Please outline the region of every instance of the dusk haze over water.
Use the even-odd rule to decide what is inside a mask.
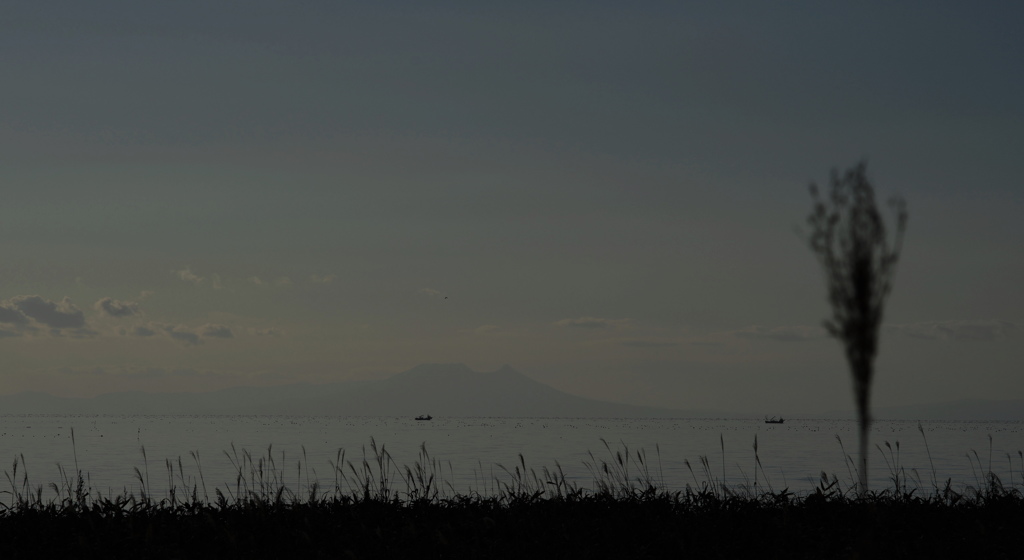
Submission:
[[[885,201],[896,194],[906,201],[910,221],[882,326],[872,399],[877,408],[921,406],[954,400],[1024,400],[1024,32],[1024,5],[1012,3],[516,2],[33,2],[13,0],[0,7],[0,399],[30,390],[64,398],[119,392],[175,393],[299,384],[379,383],[422,364],[459,364],[467,372],[502,372],[525,387],[534,381],[575,397],[663,409],[724,411],[751,416],[852,410],[851,383],[841,345],[821,328],[830,314],[822,272],[806,240],[810,182],[827,188],[830,172],[864,162],[890,228],[895,225]],[[426,402],[408,414],[444,414]],[[453,396],[476,385],[453,384]]]

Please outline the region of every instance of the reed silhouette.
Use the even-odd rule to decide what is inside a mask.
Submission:
[[[885,222],[876,204],[873,187],[866,175],[866,162],[862,161],[841,174],[836,169],[831,172],[831,190],[827,199],[823,198],[816,184],[809,185],[814,204],[808,220],[811,229],[808,238],[810,246],[823,268],[833,317],[823,323],[828,332],[843,344],[853,381],[859,431],[859,491],[864,495],[868,490],[868,444],[870,425],[870,390],[874,373],[874,361],[878,348],[878,337],[885,302],[890,292],[907,222],[906,203],[898,197],[889,201],[896,215],[896,230],[891,242],[887,233]]]
[[[31,483],[22,457],[14,459],[13,472],[5,472],[9,490],[0,490],[0,552],[7,558],[321,558],[657,558],[680,557],[709,558],[1015,558],[1024,545],[1024,493],[994,474],[991,437],[987,467],[976,452],[967,455],[973,467],[990,469],[976,475],[977,486],[939,488],[933,465],[933,492],[926,491],[914,469],[903,466],[899,442],[884,444],[893,488],[858,495],[855,481],[845,488],[837,476],[823,473],[814,492],[798,495],[787,487],[775,491],[760,463],[756,436],[753,448],[754,483],[731,483],[717,476],[717,459],[701,455],[698,469],[686,462],[694,481],[681,490],[665,487],[659,448],[651,457],[642,449],[604,444],[605,453],[587,453],[584,461],[593,479],[589,487],[579,486],[560,467],[533,469],[520,453],[518,463],[492,471],[492,481],[462,494],[455,490],[452,466],[429,454],[424,444],[412,466],[399,466],[384,446],[373,440],[349,460],[341,448],[322,482],[304,454],[291,460],[268,445],[264,454],[233,447],[224,453],[236,473],[230,481],[208,490],[197,453],[193,462],[165,460],[167,488],[150,487],[148,468],[137,469],[138,490],[101,494],[92,488],[88,472],[59,468],[60,482],[49,485],[54,495],[44,496],[45,486]],[[1017,468],[1010,456],[1009,481],[1024,480],[1024,458]],[[724,438],[720,436],[722,476],[726,465]],[[758,486],[758,470],[766,485]]]

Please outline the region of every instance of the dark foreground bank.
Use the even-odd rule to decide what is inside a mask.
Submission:
[[[800,495],[772,488],[755,468],[753,482],[730,486],[715,478],[706,456],[691,470],[694,484],[676,492],[659,485],[644,452],[610,451],[611,460],[601,461],[589,455],[593,486],[584,489],[569,481],[560,467],[534,470],[523,459],[494,478],[485,492],[458,493],[444,475],[445,467],[422,448],[420,458],[410,466],[398,467],[374,440],[361,461],[346,461],[341,450],[328,478],[311,477],[300,462],[290,480],[269,449],[261,458],[244,451],[228,454],[238,471],[233,485],[208,489],[197,455],[195,475],[187,475],[183,461],[165,461],[166,490],[153,490],[148,464],[136,469],[136,486],[120,495],[105,495],[90,488],[88,473],[60,468],[61,481],[45,486],[33,483],[20,458],[4,474],[10,489],[0,490],[0,560],[20,558],[444,558],[750,558],[767,559],[928,558],[1024,558],[1024,493],[1015,482],[1024,480],[1024,468],[1005,483],[990,470],[979,472],[974,485],[956,489],[933,474],[929,486],[909,478],[898,462],[888,462],[893,487],[861,495],[855,484],[844,486],[836,476],[823,475],[812,493]]]
[[[1024,552],[1024,501],[1019,493],[1007,492],[965,499],[878,495],[865,499],[815,494],[799,499],[787,494],[765,495],[757,499],[699,494],[576,495],[550,499],[535,495],[400,502],[375,499],[333,499],[310,503],[268,499],[216,505],[197,502],[174,505],[123,499],[82,504],[70,503],[15,507],[0,513],[0,558],[8,558],[500,558],[1020,558]]]

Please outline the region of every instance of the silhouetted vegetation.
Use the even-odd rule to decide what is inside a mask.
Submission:
[[[824,324],[827,331],[843,343],[848,364],[852,375],[859,427],[860,486],[862,491],[867,492],[868,439],[870,428],[870,393],[878,344],[878,337],[885,301],[890,292],[907,220],[906,204],[900,199],[893,199],[891,203],[896,213],[896,233],[890,243],[883,218],[876,205],[873,187],[866,176],[866,163],[862,162],[841,174],[835,169],[831,175],[831,190],[827,200],[821,197],[815,184],[809,186],[815,205],[808,219],[811,228],[809,242],[825,272],[828,297],[834,316]]]
[[[706,456],[691,471],[694,483],[676,491],[659,486],[660,472],[644,452],[606,446],[607,460],[590,453],[586,462],[594,481],[586,490],[567,480],[560,467],[532,469],[520,454],[518,465],[502,467],[486,492],[455,493],[442,465],[423,448],[412,466],[398,467],[385,448],[372,441],[361,457],[350,461],[340,449],[328,483],[311,476],[301,462],[288,473],[274,462],[270,447],[264,457],[234,448],[227,454],[238,473],[232,487],[207,489],[198,456],[192,460],[196,472],[186,475],[184,461],[165,461],[165,476],[171,485],[159,498],[150,489],[146,470],[137,470],[140,495],[101,496],[88,487],[88,473],[60,471],[64,480],[45,488],[31,484],[22,459],[14,462],[0,510],[0,553],[5,558],[73,557],[78,558],[394,558],[417,557],[450,558],[739,558],[906,558],[1017,557],[1024,544],[1024,496],[990,471],[976,485],[954,490],[948,482],[927,492],[911,480],[887,441],[893,488],[867,493],[823,473],[815,489],[802,495],[756,482],[760,463],[755,442],[754,482],[730,486],[714,475],[718,467]]]

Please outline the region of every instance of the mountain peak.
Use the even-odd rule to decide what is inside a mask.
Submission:
[[[400,379],[414,377],[446,375],[462,375],[476,373],[464,363],[450,363],[446,364],[438,363],[424,363],[416,366],[404,372],[392,376],[392,379]]]
[[[162,394],[132,393],[108,394],[93,399],[63,399],[51,397],[28,398],[24,395],[0,397],[0,409],[8,413],[31,413],[202,414],[274,414],[411,417],[427,412],[438,417],[472,416],[587,417],[616,417],[639,416],[679,417],[684,412],[597,401],[564,393],[518,372],[506,364],[495,371],[478,372],[461,363],[450,364],[422,364],[386,379],[356,383],[350,382],[326,385],[291,385],[271,387],[238,387],[217,392]]]
[[[525,377],[524,375],[507,364],[501,366],[498,370],[494,371],[492,375],[498,376],[511,377]]]
[[[522,374],[507,364],[503,365],[495,371],[490,371],[482,372],[474,370],[463,363],[423,363],[392,377],[397,378],[403,378],[429,376],[503,376],[524,377]]]

